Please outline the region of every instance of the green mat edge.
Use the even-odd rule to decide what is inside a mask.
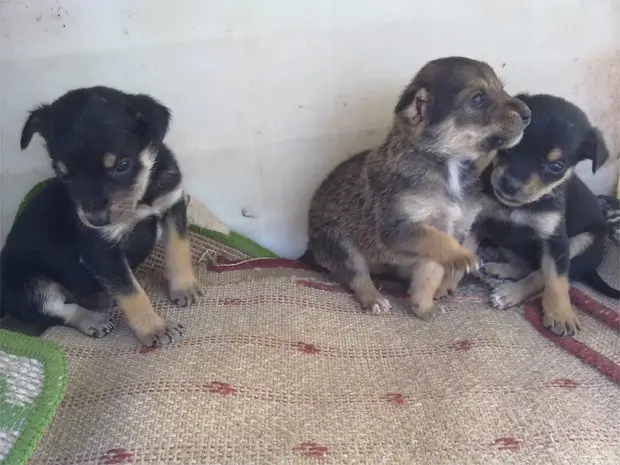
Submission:
[[[236,232],[231,230],[228,235],[201,227],[192,223],[189,227],[191,231],[196,233],[204,237],[214,240],[248,255],[253,258],[278,258],[277,254],[252,240]],[[25,196],[18,208],[17,215],[19,215],[28,202],[49,182],[55,178],[50,178],[36,184]]]
[[[0,349],[15,355],[33,358],[41,361],[44,366],[44,381],[41,393],[36,400],[35,408],[16,441],[11,448],[6,458],[2,461],[2,465],[25,465],[34,453],[41,439],[48,429],[53,420],[65,394],[68,381],[68,363],[66,355],[59,345],[36,337],[32,337],[11,331],[0,329]],[[14,354],[10,349],[22,351]]]

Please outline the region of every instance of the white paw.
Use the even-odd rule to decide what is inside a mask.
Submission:
[[[371,306],[371,310],[373,314],[377,314],[388,313],[391,309],[392,307],[390,303],[385,297],[381,297]]]
[[[84,309],[80,309],[79,316],[75,324],[76,327],[85,334],[92,337],[99,338],[103,337],[111,332],[114,327],[109,312],[96,312]]]
[[[505,310],[519,304],[519,300],[517,290],[515,284],[511,282],[498,285],[494,287],[491,293],[491,303],[494,308],[501,310]]]

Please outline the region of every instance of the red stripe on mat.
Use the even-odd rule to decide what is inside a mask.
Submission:
[[[607,307],[599,302],[593,297],[588,295],[576,288],[572,287],[570,290],[570,298],[574,305],[579,309],[593,316],[609,326],[616,331],[620,331],[620,311],[614,310]]]
[[[596,368],[617,384],[620,384],[620,365],[583,343],[571,337],[566,337],[558,336],[543,326],[542,315],[540,309],[540,300],[532,303],[527,303],[524,308],[525,318],[543,335],[581,360],[585,363]],[[571,296],[580,294],[581,299],[576,299],[572,302],[577,308],[591,314],[605,323],[616,329],[613,325],[609,323],[609,317],[601,317],[613,311],[586,295],[572,287],[571,292]],[[590,301],[586,310],[583,305],[583,297]]]

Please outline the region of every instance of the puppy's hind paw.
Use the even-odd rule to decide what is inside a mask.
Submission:
[[[111,320],[109,312],[97,312],[88,310],[83,308],[79,308],[71,322],[71,324],[85,334],[92,337],[101,338],[108,334],[113,330],[114,326]]]

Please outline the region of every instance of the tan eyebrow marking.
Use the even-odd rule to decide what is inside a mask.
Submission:
[[[106,168],[111,168],[115,166],[117,159],[116,155],[108,153],[104,155],[103,159],[103,163]]]
[[[60,171],[62,174],[67,175],[69,174],[69,171],[66,165],[62,162],[57,162],[56,164],[58,171]]]

